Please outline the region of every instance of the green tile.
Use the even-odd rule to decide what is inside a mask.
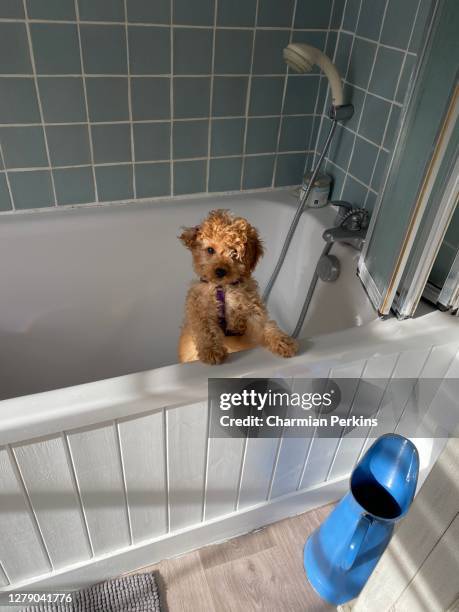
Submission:
[[[0,210],[2,212],[11,210],[12,208],[9,192],[6,180],[5,173],[0,173]]]
[[[166,196],[170,195],[170,163],[155,163],[151,164],[135,164],[135,172],[137,197],[140,198]]]
[[[209,26],[213,25],[214,20],[215,0],[193,0],[193,3],[188,0],[173,0],[173,8],[174,24],[189,25]]]
[[[328,156],[330,160],[342,168],[346,170],[348,166],[352,152],[352,150],[354,143],[354,134],[338,125],[334,138],[331,144]],[[324,126],[324,133],[328,135],[328,127]]]
[[[392,100],[394,96],[404,56],[401,52],[390,49],[384,47],[380,47],[377,54],[372,76],[369,87],[369,90],[373,93]]]
[[[384,23],[381,35],[381,42],[388,45],[405,49],[407,48],[410,35],[419,2],[419,0],[405,0],[401,2],[398,0],[389,0]]]
[[[267,153],[276,151],[279,126],[279,117],[275,118],[252,118],[248,119],[246,146],[246,153],[252,154],[259,153]]]
[[[342,195],[342,199],[350,203],[356,207],[363,208],[367,194],[368,190],[367,188],[356,181],[352,177],[348,176],[345,181]]]
[[[216,34],[214,68],[214,72],[218,74],[246,74],[250,73],[252,48],[253,34],[251,30],[241,30],[233,29],[229,30],[221,29],[217,29]]]
[[[178,195],[196,193],[201,193],[206,191],[206,172],[207,164],[206,160],[195,160],[191,161],[174,162],[174,195]]]
[[[105,163],[124,162],[131,161],[131,134],[129,124],[104,124],[102,125],[93,125],[91,130],[95,163]]]
[[[48,166],[43,129],[41,126],[29,126],[27,127],[20,127],[2,128],[0,131],[0,136],[6,168],[17,168],[40,167]]]
[[[136,161],[145,161],[168,160],[170,157],[170,122],[161,122],[159,123],[138,123],[134,125],[134,137],[135,157]]]
[[[128,94],[128,79],[123,77],[92,77],[86,79],[89,118],[91,122],[123,121],[129,119]]]
[[[288,154],[282,154],[278,156],[275,181],[275,186],[284,186],[301,184],[305,169],[306,156],[303,153],[295,154],[286,153]]]
[[[320,79],[316,76],[300,76],[289,76],[287,82],[287,87],[284,108],[284,114],[309,114],[314,113],[317,94],[317,89]]]
[[[419,9],[409,48],[411,52],[420,53],[422,49],[422,46],[427,39],[427,29],[430,25],[432,18],[432,13],[435,3],[431,0],[420,0]]]
[[[174,122],[173,127],[173,155],[174,159],[185,158],[202,157],[207,156],[208,148],[208,120],[186,121]]]
[[[387,165],[389,155],[384,151],[380,150],[378,158],[375,166],[374,173],[371,183],[371,188],[378,192],[381,188]]]
[[[31,74],[32,72],[26,29],[24,23],[14,23],[2,22],[0,25],[0,73],[5,74]]]
[[[346,0],[335,0],[332,13],[331,21],[330,25],[331,29],[339,29],[341,25],[344,9],[346,4]]]
[[[368,93],[365,102],[359,131],[363,136],[377,144],[381,143],[391,104],[387,102],[369,94]]]
[[[250,156],[245,159],[244,166],[243,189],[255,189],[267,187],[271,187],[272,182],[275,156],[273,155],[266,155],[264,156]]]
[[[179,75],[185,75],[210,74],[212,65],[212,47],[213,35],[211,29],[179,28],[174,28],[174,74]]]
[[[127,59],[125,29],[123,25],[94,25],[84,24],[80,26],[83,57],[86,74],[127,74]]]
[[[280,3],[279,0],[259,0],[258,16],[257,25],[264,27],[291,27],[295,0],[282,0]]]
[[[0,4],[0,18],[17,19],[23,19],[24,17],[23,3],[22,0],[3,0]]]
[[[92,169],[89,165],[85,167],[60,169],[53,170],[57,201],[59,205],[65,205],[85,203],[91,203],[95,201],[94,182]]]
[[[309,145],[312,132],[313,117],[284,117],[282,121],[281,136],[279,146],[279,150],[283,152],[288,151],[299,151],[309,149]]]
[[[395,98],[397,102],[403,103],[407,92],[410,81],[413,76],[417,61],[416,57],[411,55],[406,55],[405,61],[398,86]]]
[[[329,25],[332,7],[332,0],[303,0],[298,3],[295,18],[295,28],[320,29],[327,29]]]
[[[389,120],[388,120],[386,132],[383,145],[390,150],[392,149],[399,126],[399,122],[401,111],[402,110],[398,107],[392,104]]]
[[[284,84],[284,77],[265,77],[261,76],[251,78],[251,88],[249,110],[249,115],[277,115],[281,113]]]
[[[196,118],[209,116],[210,100],[210,78],[190,77],[179,77],[173,79],[174,103],[174,118]],[[215,96],[215,84],[214,86],[214,98]]]
[[[0,123],[6,124],[11,123],[29,123],[40,122],[40,116],[33,78],[0,78]]]
[[[130,0],[127,2],[128,20],[131,23],[145,23],[170,24],[170,0],[156,0],[153,2],[150,0]]]
[[[357,35],[377,41],[379,37],[382,21],[387,0],[363,0],[360,12],[359,20],[357,26]]]
[[[253,65],[253,74],[283,74],[286,70],[286,65],[283,59],[282,52],[289,42],[289,32],[286,30],[257,30],[255,40],[255,47]]]
[[[366,89],[369,81],[371,69],[376,49],[376,45],[377,44],[356,38],[353,47],[348,70],[347,79],[350,82]]]
[[[161,27],[139,26],[129,26],[129,61],[131,74],[168,74],[171,72],[170,49],[170,33],[168,28]]]
[[[347,0],[343,17],[342,28],[343,29],[351,32],[355,32],[357,24],[358,14],[359,14],[360,6],[362,0]]]
[[[234,158],[211,159],[209,166],[209,192],[220,192],[236,190],[240,189],[242,163],[242,157],[232,157]]]
[[[30,25],[33,49],[34,53],[36,68],[38,74],[76,74],[81,73],[81,68],[78,33],[76,24],[46,23],[32,23]]]
[[[75,0],[27,0],[27,7],[28,17],[31,19],[58,20],[75,20]]]
[[[341,197],[341,191],[345,181],[346,177],[346,173],[342,170],[336,166],[330,165],[332,164],[327,164],[326,169],[326,173],[332,177],[332,187],[330,195],[330,200],[339,200]]]
[[[80,21],[105,21],[124,22],[125,20],[124,5],[124,0],[78,0]]]
[[[350,174],[369,186],[371,177],[376,161],[379,149],[375,146],[362,139],[357,136],[356,139],[352,158],[349,170]]]
[[[46,131],[49,150],[52,166],[82,165],[90,163],[90,155],[88,129],[86,125],[64,125],[62,126],[46,126]]]
[[[95,168],[97,188],[100,201],[115,201],[133,199],[133,184],[132,165],[115,165],[113,166],[99,166]]]
[[[150,77],[137,78],[133,77],[131,81],[132,107],[133,120],[147,120],[170,119],[170,79],[166,77]]]
[[[39,77],[38,82],[43,112],[45,122],[55,123],[66,122],[82,122],[87,120],[84,96],[83,82],[82,78],[70,77]]]
[[[245,115],[248,77],[215,77],[213,88],[213,102],[212,115],[221,117],[226,116],[236,116]]]
[[[211,156],[232,155],[242,154],[243,144],[245,123],[244,119],[212,119],[211,146]]]
[[[334,62],[338,70],[343,77],[345,76],[350,59],[350,55],[353,37],[346,33],[340,31],[339,38],[337,44],[336,56]]]
[[[369,190],[367,197],[366,203],[365,205],[365,209],[369,211],[370,213],[371,214],[375,208],[377,199],[377,195],[370,191]]]
[[[256,9],[256,0],[218,0],[217,13],[217,25],[229,27],[250,27],[254,26]]]
[[[49,170],[41,170],[39,171],[11,172],[8,175],[15,207],[16,210],[50,207],[54,205],[54,199],[52,190],[51,176]]]

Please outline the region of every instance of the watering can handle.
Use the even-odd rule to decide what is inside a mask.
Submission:
[[[342,570],[350,570],[352,567],[356,559],[365,538],[368,530],[372,522],[368,517],[361,516],[357,525],[351,537],[342,565]]]

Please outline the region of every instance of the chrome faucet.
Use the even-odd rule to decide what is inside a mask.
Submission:
[[[365,209],[359,208],[354,208],[349,202],[341,201],[331,201],[330,204],[338,207],[337,225],[324,231],[323,238],[327,243],[332,244],[336,242],[346,243],[360,251],[365,241],[369,220],[369,213]]]

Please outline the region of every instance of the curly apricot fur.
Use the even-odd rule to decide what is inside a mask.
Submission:
[[[219,364],[225,360],[228,353],[247,349],[261,344],[277,355],[288,357],[295,355],[298,349],[296,341],[281,330],[275,322],[269,319],[267,311],[259,295],[257,282],[251,276],[263,252],[263,246],[256,229],[244,218],[234,216],[227,210],[213,210],[199,226],[185,228],[179,238],[192,253],[194,269],[201,280],[193,282],[187,294],[184,323],[179,344],[179,358],[182,363],[199,359],[206,364]],[[219,324],[216,291],[217,285],[225,288],[225,311],[228,330],[242,334],[237,336],[225,336]],[[224,270],[224,277],[217,276],[216,270]]]

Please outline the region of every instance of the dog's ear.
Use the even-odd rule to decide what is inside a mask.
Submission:
[[[183,233],[179,236],[179,240],[188,248],[191,249],[195,246],[200,226],[193,226],[195,227],[183,228]]]
[[[254,227],[250,226],[248,233],[248,238],[246,246],[246,255],[248,263],[249,268],[251,272],[254,270],[259,260],[264,254],[264,249],[263,244],[259,236],[258,231]]]

